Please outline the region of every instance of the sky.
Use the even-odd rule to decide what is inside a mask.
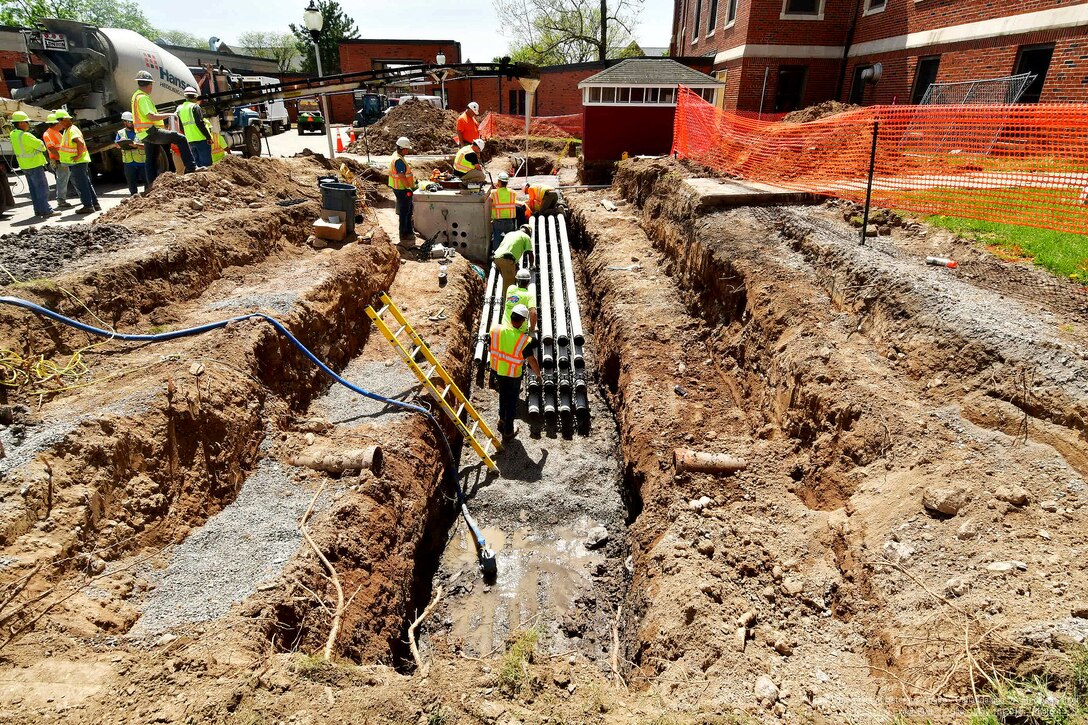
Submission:
[[[505,53],[509,42],[501,33],[500,22],[491,0],[388,0],[376,2],[372,0],[340,0],[345,12],[354,19],[362,38],[396,38],[451,39],[460,42],[464,59],[483,62]],[[193,12],[194,4],[173,0],[142,0],[140,5],[154,26],[161,29],[184,30],[203,38],[216,36],[231,45],[241,33],[248,31],[287,31],[290,23],[299,23],[308,0],[267,0],[257,3],[236,0],[223,2],[199,3],[199,12]],[[635,38],[644,46],[667,46],[670,33],[673,2],[669,0],[645,0]]]

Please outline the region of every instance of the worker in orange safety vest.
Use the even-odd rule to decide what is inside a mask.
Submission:
[[[535,356],[536,343],[530,335],[520,330],[530,315],[528,308],[523,304],[518,304],[512,310],[509,321],[492,327],[489,333],[489,352],[490,368],[497,374],[499,399],[499,431],[505,444],[517,435],[518,428],[515,422],[524,366],[528,364],[537,376],[542,374]]]
[[[477,119],[479,114],[479,105],[474,101],[468,104],[467,108],[458,118],[456,122],[456,144],[460,147],[469,145],[480,136]]]

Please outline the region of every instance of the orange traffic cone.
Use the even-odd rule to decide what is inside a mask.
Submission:
[[[356,140],[356,132],[352,129],[350,130],[349,131],[349,139],[350,143],[354,143]]]
[[[337,142],[336,149],[338,153],[344,152],[344,147],[342,134],[337,134]]]

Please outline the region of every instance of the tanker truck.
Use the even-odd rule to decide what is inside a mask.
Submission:
[[[63,106],[77,119],[99,171],[110,171],[121,162],[119,155],[100,153],[112,144],[116,131],[121,128],[120,113],[130,110],[131,97],[136,88],[134,79],[139,71],[150,71],[154,80],[150,96],[162,113],[171,110],[184,100],[183,92],[186,86],[200,87],[193,73],[182,60],[135,32],[125,29],[99,28],[76,21],[57,19],[42,19],[36,28],[23,31],[28,52],[38,57],[46,65],[29,68],[35,83],[14,91],[15,100],[44,109],[54,110]],[[263,127],[247,117],[245,125],[235,125],[234,113],[212,114],[206,114],[208,125],[223,132],[233,148],[239,148],[247,155],[259,155]]]

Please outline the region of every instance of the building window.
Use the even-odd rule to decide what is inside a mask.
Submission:
[[[784,0],[782,13],[780,19],[808,19],[823,20],[824,0]]]
[[[599,87],[591,87],[587,89],[588,91],[588,103],[601,103],[602,93],[601,94],[602,89]]]
[[[886,0],[866,0],[864,14],[869,15],[881,12],[886,8]]]
[[[715,30],[717,22],[718,0],[710,0],[708,11],[707,28],[707,34],[708,36],[713,34]]]
[[[1014,74],[1031,73],[1037,77],[1023,92],[1018,102],[1023,103],[1038,103],[1040,99],[1052,58],[1054,48],[1054,44],[1044,45],[1026,46],[1019,48]]]
[[[940,56],[933,56],[918,59],[911,96],[911,104],[920,104],[924,98],[929,88],[936,80],[938,74],[940,61]]]
[[[774,112],[779,113],[791,112],[801,107],[807,78],[808,66],[780,66],[778,70]]]
[[[526,103],[526,91],[519,89],[510,89],[508,94],[509,108],[508,113],[512,115],[524,115],[526,111],[525,105]]]
[[[727,27],[735,23],[737,11],[738,0],[728,0],[728,5],[726,27]]]
[[[692,31],[692,43],[697,42],[698,38],[701,18],[701,0],[695,0]]]

